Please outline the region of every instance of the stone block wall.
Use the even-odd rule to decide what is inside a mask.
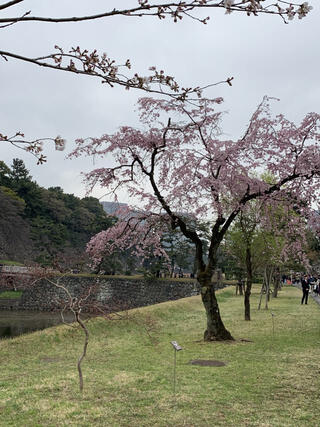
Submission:
[[[199,294],[199,287],[196,280],[177,281],[163,280],[152,280],[100,277],[97,279],[91,277],[71,276],[65,276],[60,279],[60,283],[67,288],[73,297],[82,297],[87,295],[89,287],[93,288],[90,297],[92,302],[92,306],[97,302],[111,311],[128,309],[150,305],[171,300],[174,300]],[[26,310],[50,311],[60,308],[66,299],[65,292],[44,280],[40,280],[34,287],[25,289],[19,302],[18,310]]]

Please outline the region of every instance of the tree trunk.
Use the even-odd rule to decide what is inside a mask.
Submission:
[[[225,327],[220,316],[218,304],[215,293],[214,284],[211,280],[211,276],[205,273],[199,273],[197,278],[201,288],[201,293],[202,301],[204,305],[206,311],[207,323],[207,328],[204,333],[204,341],[213,341],[234,340],[231,334]]]
[[[268,310],[268,304],[270,296],[269,297],[270,289],[269,282],[267,282],[266,285],[266,294],[265,305],[265,309]]]
[[[238,295],[238,292],[241,297],[243,294],[243,290],[244,284],[242,280],[243,279],[239,279],[237,282],[236,287],[236,295]]]
[[[280,289],[280,273],[279,269],[277,269],[274,275],[274,283],[273,298],[277,298],[278,294],[278,290]]]
[[[245,292],[244,298],[245,314],[245,320],[249,321],[251,320],[250,313],[250,299],[252,284],[252,266],[251,253],[251,249],[249,245],[246,249],[246,262],[247,278]]]
[[[266,290],[266,294],[265,309],[268,310],[268,303],[270,300],[270,285],[274,270],[272,266],[267,266],[265,269],[265,276]]]
[[[274,283],[273,296],[272,294],[273,298],[277,298],[278,295],[279,283],[275,277]]]
[[[243,296],[243,283],[241,279],[241,282],[239,284],[239,292],[240,296]]]
[[[265,282],[263,279],[263,282],[260,293],[260,297],[258,306],[258,310],[262,309],[261,308],[262,298],[265,287]]]
[[[264,291],[266,295],[265,304],[265,309],[268,310],[268,303],[270,299],[270,285],[271,277],[273,273],[273,271],[272,267],[268,266],[266,266],[264,270],[264,275],[263,284],[261,289],[259,305],[258,306],[258,310],[260,310],[261,306],[262,298]]]
[[[79,384],[80,392],[84,391],[83,390],[83,376],[81,366],[82,361],[86,355],[87,348],[89,340],[89,334],[88,330],[82,320],[81,320],[79,311],[77,311],[76,314],[76,320],[83,330],[85,335],[84,343],[83,347],[83,351],[81,355],[78,360],[78,365],[77,363],[79,378]]]

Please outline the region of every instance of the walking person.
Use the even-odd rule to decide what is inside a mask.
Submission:
[[[302,305],[304,301],[306,305],[308,302],[308,298],[310,287],[309,280],[308,282],[307,277],[303,277],[301,280],[301,282],[303,294],[301,302]]]
[[[318,276],[315,283],[316,283],[316,292],[319,297],[320,294],[320,280],[319,276]]]

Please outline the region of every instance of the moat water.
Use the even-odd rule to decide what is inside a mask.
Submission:
[[[62,321],[60,313],[25,311],[14,311],[0,310],[0,339],[13,337],[38,330],[42,330],[62,323]],[[63,316],[67,322],[71,322],[75,320],[71,313],[68,313]]]

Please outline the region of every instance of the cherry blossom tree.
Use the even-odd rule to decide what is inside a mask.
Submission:
[[[114,3],[115,7],[108,2],[109,7],[103,6],[99,13],[77,16],[76,9],[73,16],[58,17],[50,16],[34,16],[31,10],[25,9],[19,13],[16,6],[24,6],[26,0],[12,0],[0,4],[0,29],[4,30],[9,27],[26,24],[35,26],[39,23],[50,25],[74,25],[79,22],[101,20],[106,20],[119,16],[125,19],[143,18],[172,19],[175,23],[185,19],[190,19],[206,24],[210,17],[202,14],[212,13],[219,9],[224,10],[226,14],[235,13],[244,13],[250,16],[256,16],[260,14],[267,14],[281,17],[285,23],[295,18],[301,19],[307,15],[312,8],[307,2],[299,3],[289,3],[283,0],[271,1],[267,0],[206,0],[168,1],[134,0],[129,7],[119,7],[119,2]],[[105,53],[100,53],[95,49],[91,50],[78,46],[73,46],[71,41],[68,47],[54,46],[54,50],[44,53],[36,52],[34,57],[25,55],[21,52],[8,51],[4,48],[0,48],[0,59],[4,62],[14,60],[60,71],[97,78],[111,87],[118,85],[127,89],[134,88],[145,92],[163,94],[178,99],[184,99],[201,96],[203,90],[208,87],[223,83],[231,86],[233,77],[228,77],[224,80],[202,87],[182,87],[175,78],[164,71],[151,66],[146,75],[130,71],[132,67],[130,59],[120,60],[111,58]],[[38,163],[44,163],[46,159],[42,152],[42,143],[51,139],[55,141],[63,138],[41,138],[31,141],[19,130],[14,136],[7,136],[5,131],[1,129],[0,142],[10,143],[31,153],[38,159]],[[12,9],[13,16],[7,16]]]
[[[90,191],[97,183],[116,195],[122,189],[126,189],[128,196],[139,205],[141,214],[133,217],[123,215],[116,225],[97,235],[89,242],[87,250],[94,262],[98,262],[103,254],[112,252],[118,248],[135,248],[136,253],[142,256],[145,251],[152,249],[156,255],[164,255],[161,245],[161,235],[167,227],[178,230],[196,246],[197,276],[207,317],[207,327],[204,334],[204,340],[221,340],[233,338],[222,322],[213,284],[211,280],[217,261],[217,251],[227,231],[235,219],[250,201],[258,199],[271,204],[280,197],[298,201],[303,198],[301,213],[308,215],[307,209],[319,195],[320,155],[319,145],[320,135],[320,114],[309,113],[298,126],[281,115],[272,118],[270,111],[270,99],[266,97],[253,114],[244,136],[236,141],[221,139],[220,123],[223,114],[217,110],[223,99],[208,100],[202,99],[197,107],[175,100],[168,101],[142,98],[139,102],[141,129],[123,126],[113,135],[106,134],[99,138],[78,139],[73,156],[87,155],[104,158],[111,165],[94,170],[85,176]],[[195,224],[205,220],[212,223],[207,251]],[[272,183],[260,177],[263,171],[276,177]],[[257,178],[256,170],[261,172]]]

